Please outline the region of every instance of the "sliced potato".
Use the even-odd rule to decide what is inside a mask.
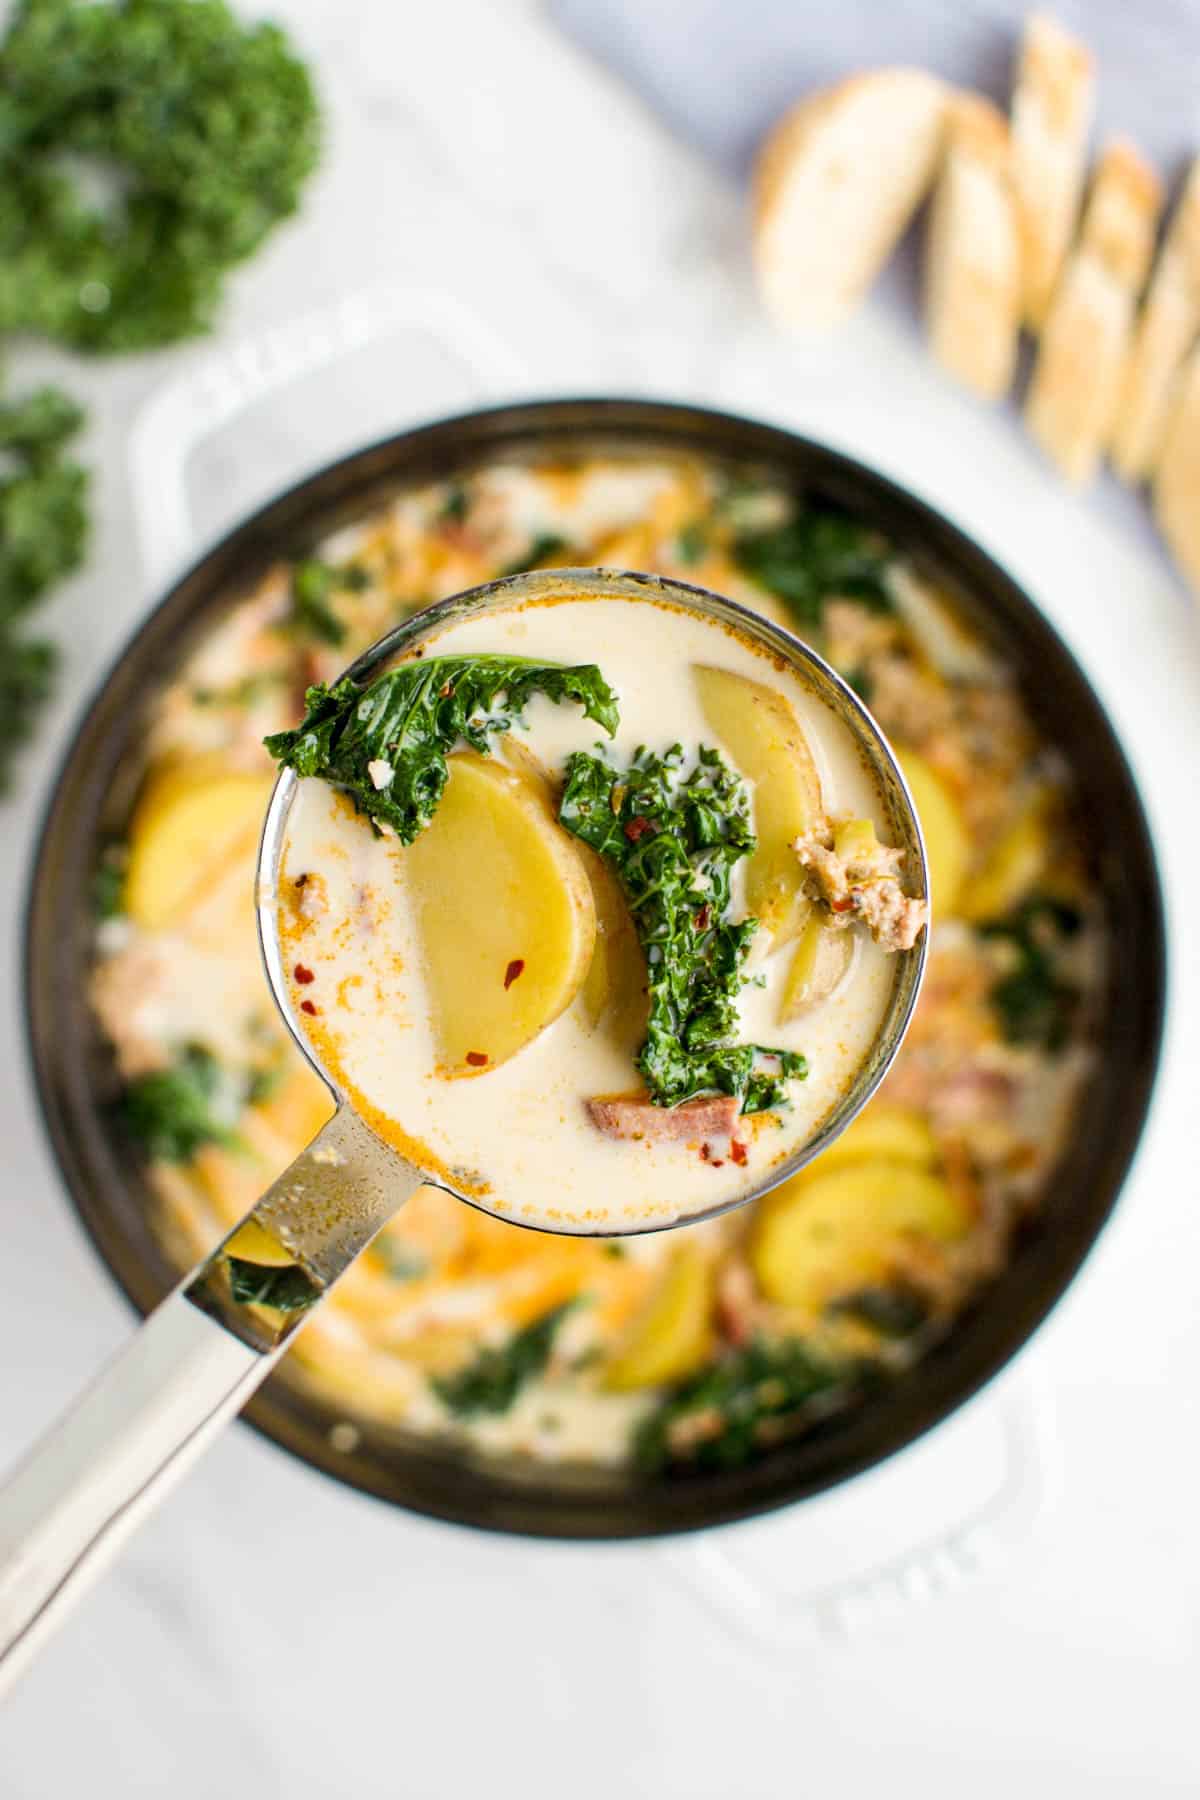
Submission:
[[[703,1364],[711,1353],[714,1271],[698,1247],[685,1241],[675,1250],[661,1278],[619,1342],[604,1372],[605,1385],[620,1392],[661,1385],[681,1379]]]
[[[946,1242],[960,1237],[971,1223],[964,1204],[942,1177],[913,1163],[873,1156],[827,1170],[824,1159],[783,1185],[765,1204],[756,1219],[750,1246],[751,1262],[764,1293],[775,1302],[815,1315],[842,1294],[886,1281],[905,1242],[918,1239]]]
[[[647,977],[645,959],[630,912],[617,880],[601,858],[584,845],[578,845],[591,884],[596,916],[596,936],[594,952],[583,987],[583,1004],[594,1026],[602,1024],[621,1040],[640,1041],[644,1034],[648,1006]]]
[[[932,1169],[937,1161],[937,1143],[926,1118],[915,1109],[873,1101],[822,1154],[814,1168],[814,1173],[826,1174],[836,1167],[870,1158],[881,1158]]]
[[[225,1247],[225,1254],[262,1266],[288,1266],[296,1260],[293,1254],[278,1240],[254,1219],[250,1219],[237,1230]]]
[[[970,842],[966,825],[959,803],[942,777],[923,756],[912,749],[896,747],[896,757],[910,790],[924,837],[929,871],[931,906],[936,917],[949,917],[957,911],[970,854]]]
[[[968,920],[979,922],[1003,917],[1019,903],[1039,880],[1046,868],[1050,856],[1049,795],[1040,789],[1023,808],[1011,825],[1004,831],[979,868],[965,883],[959,899],[959,912]]]
[[[124,893],[126,911],[136,924],[151,930],[167,928],[182,919],[207,893],[217,872],[256,843],[274,783],[274,776],[213,768],[207,758],[194,764],[168,768],[145,788],[131,820],[129,858]]]
[[[746,865],[746,903],[777,947],[799,934],[806,922],[810,908],[803,892],[802,872],[791,846],[797,837],[813,831],[823,814],[819,774],[796,714],[784,695],[728,669],[698,666],[694,671],[699,698],[708,724],[753,786],[753,817],[758,846]]]
[[[592,957],[596,934],[596,911],[589,880],[574,840],[559,826],[545,794],[528,778],[474,753],[465,751],[449,758],[449,778],[434,819],[409,848],[396,848],[398,876],[407,886],[417,915],[439,1062],[446,1075],[481,1074],[514,1056],[559,1015],[581,989]]]
[[[814,908],[802,928],[784,981],[779,1008],[779,1022],[785,1023],[813,1011],[831,996],[846,975],[855,952],[855,941],[853,932],[833,930]]]

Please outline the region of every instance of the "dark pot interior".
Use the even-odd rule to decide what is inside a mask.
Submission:
[[[1113,940],[1101,1033],[1104,1046],[1079,1113],[1086,1121],[1007,1267],[939,1346],[885,1391],[742,1471],[650,1481],[622,1473],[479,1461],[367,1424],[353,1452],[334,1450],[328,1434],[340,1415],[276,1377],[250,1405],[247,1417],[277,1442],[340,1479],[411,1509],[490,1529],[564,1537],[627,1537],[691,1529],[752,1515],[826,1489],[910,1443],[984,1384],[1028,1338],[1071,1280],[1114,1205],[1145,1119],[1159,1052],[1165,985],[1164,925],[1154,855],[1136,789],[1112,727],[1073,657],[1025,594],[994,561],[927,505],[852,460],[783,431],[718,413],[651,402],[586,400],[527,404],[467,415],[406,433],[356,453],[307,479],[234,530],[179,581],[126,647],[86,712],[50,804],[29,892],[26,951],[29,1041],[47,1129],[74,1202],[113,1275],[137,1307],[148,1311],[178,1278],[149,1224],[150,1197],[140,1169],[106,1119],[116,1077],[85,999],[91,935],[89,880],[100,840],[127,817],[146,702],[219,612],[251,585],[266,565],[315,541],[398,486],[445,476],[482,459],[621,447],[690,449],[763,463],[812,496],[832,501],[876,525],[955,592],[966,612],[1017,669],[1029,705],[1046,737],[1068,753]]]

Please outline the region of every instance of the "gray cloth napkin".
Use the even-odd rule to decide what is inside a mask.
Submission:
[[[1027,5],[1020,0],[549,0],[549,11],[578,44],[626,78],[673,128],[734,174],[743,174],[764,131],[801,93],[863,67],[913,62],[1007,104],[1014,54]],[[1171,181],[1180,176],[1183,158],[1200,150],[1200,0],[1057,0],[1047,8],[1094,47],[1099,71],[1098,130],[1133,136]]]

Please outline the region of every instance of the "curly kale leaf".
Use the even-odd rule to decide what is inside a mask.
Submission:
[[[887,552],[878,536],[851,517],[836,510],[798,507],[788,523],[741,533],[733,545],[734,558],[743,572],[786,603],[800,625],[820,626],[825,602],[832,597],[854,598],[879,613],[893,610],[887,582]]]
[[[85,351],[107,352],[158,347],[207,329],[213,322],[226,270],[253,252],[276,223],[293,211],[318,154],[319,118],[309,75],[276,25],[243,25],[220,0],[112,0],[84,6],[73,0],[25,0],[0,51],[0,329],[37,331]],[[110,193],[97,205],[75,177],[79,167],[103,178]]]
[[[400,664],[364,687],[346,676],[334,686],[315,685],[306,693],[307,716],[299,728],[274,734],[264,741],[272,757],[301,776],[318,776],[349,792],[360,810],[409,845],[433,817],[447,780],[447,755],[460,739],[486,754],[493,738],[510,730],[533,694],[541,693],[556,703],[574,699],[611,736],[619,720],[616,697],[595,665],[566,666],[513,657],[488,655],[431,658]]]
[[[673,1469],[724,1469],[740,1467],[803,1425],[816,1406],[823,1407],[861,1383],[865,1373],[858,1365],[840,1364],[824,1358],[798,1340],[760,1341],[707,1367],[673,1390],[639,1426],[634,1439],[635,1461],[643,1473],[654,1475]]]
[[[463,1417],[481,1413],[499,1414],[508,1410],[524,1385],[542,1372],[548,1362],[557,1328],[576,1302],[568,1301],[538,1317],[515,1334],[508,1343],[498,1348],[482,1350],[472,1363],[452,1376],[435,1379],[432,1384],[436,1393],[451,1412]]]
[[[1079,933],[1083,920],[1078,908],[1046,895],[1031,895],[1008,917],[982,924],[979,929],[986,938],[1007,941],[1014,954],[1014,966],[994,983],[990,997],[1008,1042],[1034,1046],[1055,1054],[1065,1046],[1082,997],[1077,986],[1059,975],[1059,960],[1064,944]]]
[[[219,1062],[205,1047],[195,1044],[187,1046],[169,1067],[144,1074],[129,1083],[119,1107],[126,1128],[139,1141],[148,1158],[173,1162],[186,1162],[205,1144],[214,1143],[229,1148],[238,1145],[237,1136],[225,1121],[226,1082]]]
[[[232,1298],[238,1303],[265,1306],[285,1314],[308,1310],[321,1296],[321,1291],[304,1269],[297,1265],[262,1265],[229,1255],[226,1259],[229,1271]]]
[[[559,822],[610,862],[622,884],[647,961],[650,1007],[646,1039],[637,1062],[655,1102],[669,1107],[714,1090],[739,1097],[743,1113],[770,1110],[784,1104],[787,1080],[807,1073],[803,1056],[733,1041],[738,1025],[736,999],[745,981],[744,964],[758,922],[729,920],[732,869],[755,846],[746,787],[714,749],[702,748],[694,768],[685,776],[681,745],[661,756],[642,750],[623,774],[599,757],[580,752],[568,758]]]
[[[346,627],[331,603],[337,591],[360,592],[370,583],[368,573],[357,564],[335,565],[311,557],[295,564],[291,577],[292,608],[289,623],[294,629],[308,634],[327,644],[338,646],[345,640]]]
[[[83,411],[58,390],[48,387],[0,407],[0,714],[6,723],[0,754],[0,793],[10,786],[16,750],[30,736],[37,714],[52,692],[58,654],[51,642],[25,634],[24,619],[52,587],[81,563],[87,541],[86,472],[63,454],[63,448],[82,425]]]

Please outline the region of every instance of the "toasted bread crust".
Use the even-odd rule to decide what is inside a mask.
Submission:
[[[1156,518],[1175,560],[1196,593],[1200,596],[1200,344],[1196,346],[1180,376],[1175,403],[1171,408],[1154,483],[1153,496]]]
[[[1177,379],[1190,347],[1200,333],[1200,161],[1194,162],[1172,217],[1137,326],[1124,371],[1113,441],[1113,462],[1123,478],[1133,483],[1151,478],[1161,452]]]
[[[1074,229],[1085,174],[1087,141],[1093,111],[1094,79],[1092,54],[1047,14],[1034,13],[1028,18],[1021,46],[1012,110],[1014,169],[1021,233],[1023,276],[1023,311],[1029,323],[1038,328],[1046,317]]]

